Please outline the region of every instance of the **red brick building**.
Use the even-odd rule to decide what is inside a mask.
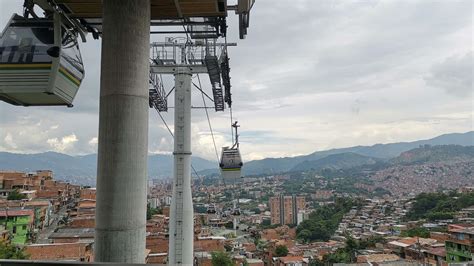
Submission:
[[[82,243],[65,243],[43,244],[35,244],[26,246],[25,252],[30,255],[30,260],[37,260],[60,261],[75,261],[92,262],[94,261],[93,257],[92,242],[88,243],[80,242]]]

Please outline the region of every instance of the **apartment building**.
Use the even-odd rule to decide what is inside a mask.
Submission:
[[[300,210],[304,210],[306,205],[305,198],[303,197],[292,195],[294,196],[289,196],[279,195],[281,196],[271,197],[269,201],[271,216],[271,224],[283,224],[281,225],[290,224],[298,224],[298,213]]]
[[[456,263],[472,261],[474,260],[474,224],[463,225],[453,224],[448,226],[448,231],[450,235],[449,239],[445,242],[447,262],[450,263]]]

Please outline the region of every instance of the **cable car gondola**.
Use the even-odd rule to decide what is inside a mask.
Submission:
[[[54,19],[46,18],[28,18],[15,14],[11,18],[0,38],[0,100],[7,102],[14,105],[33,106],[65,105],[71,108],[73,100],[84,77],[84,68],[77,41],[77,35],[61,23],[61,15],[54,12]]]
[[[215,214],[216,212],[216,208],[214,204],[209,204],[207,208],[207,211],[205,211],[209,214]]]
[[[240,216],[241,214],[241,210],[238,203],[239,203],[239,201],[241,200],[237,199],[235,201],[234,199],[233,206],[231,214],[234,216]]]
[[[238,178],[241,178],[241,169],[243,165],[239,149],[238,135],[237,128],[239,127],[237,124],[237,120],[232,126],[235,130],[236,141],[232,147],[223,147],[222,150],[220,165],[221,174],[226,184],[231,183],[235,183]]]
[[[234,210],[233,208],[232,215],[236,216],[240,216],[241,212],[240,213],[240,208],[235,208]]]

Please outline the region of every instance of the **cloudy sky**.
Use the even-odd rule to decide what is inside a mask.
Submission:
[[[447,133],[473,131],[473,1],[447,0],[442,1],[420,0],[379,1],[375,0],[357,1],[301,0],[285,1],[257,0],[251,15],[249,32],[246,40],[238,40],[236,18],[229,19],[229,41],[238,41],[238,47],[229,48],[234,102],[233,113],[241,125],[241,149],[245,160],[299,155],[332,148],[424,139]],[[80,45],[86,69],[86,76],[72,108],[16,107],[0,102],[0,151],[27,153],[55,151],[73,155],[95,153],[97,148],[99,79],[100,75],[100,41],[90,39]],[[193,113],[193,154],[209,159],[216,159],[205,112],[197,108]],[[157,113],[150,109],[149,153],[171,153],[172,140]],[[229,112],[210,114],[218,147],[230,144]],[[21,12],[22,1],[0,0],[0,27],[3,28],[13,12]],[[193,96],[195,105],[202,105],[201,95],[196,92]],[[172,112],[164,114],[166,121],[173,126]],[[206,91],[210,90],[207,77],[201,75]],[[152,40],[163,40],[164,36],[152,36]]]

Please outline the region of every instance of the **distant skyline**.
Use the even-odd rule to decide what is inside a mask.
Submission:
[[[233,15],[229,22],[228,42],[238,42],[238,47],[229,48],[234,116],[241,125],[241,151],[246,161],[268,157],[294,156],[334,148],[425,139],[448,133],[462,133],[473,130],[474,101],[473,96],[473,1],[468,1],[309,1],[281,1],[257,0],[252,11],[247,39],[238,41],[237,24]],[[0,102],[0,151],[23,153],[55,151],[73,155],[95,153],[97,148],[100,59],[101,41],[89,39],[80,46],[87,73],[72,108],[58,107],[19,107]],[[192,140],[193,154],[211,160],[216,159],[204,110],[193,110]],[[149,153],[170,153],[172,149],[172,138],[154,110],[150,109]],[[230,119],[227,111],[223,113],[210,112],[212,125],[216,135],[217,149],[230,144]],[[0,0],[0,26],[2,30],[13,12],[21,13],[22,1]],[[164,115],[169,125],[174,126],[172,109]],[[194,105],[203,105],[197,90],[193,95]],[[206,90],[210,90],[208,77],[200,75]],[[163,40],[165,36],[153,34],[152,41]]]

